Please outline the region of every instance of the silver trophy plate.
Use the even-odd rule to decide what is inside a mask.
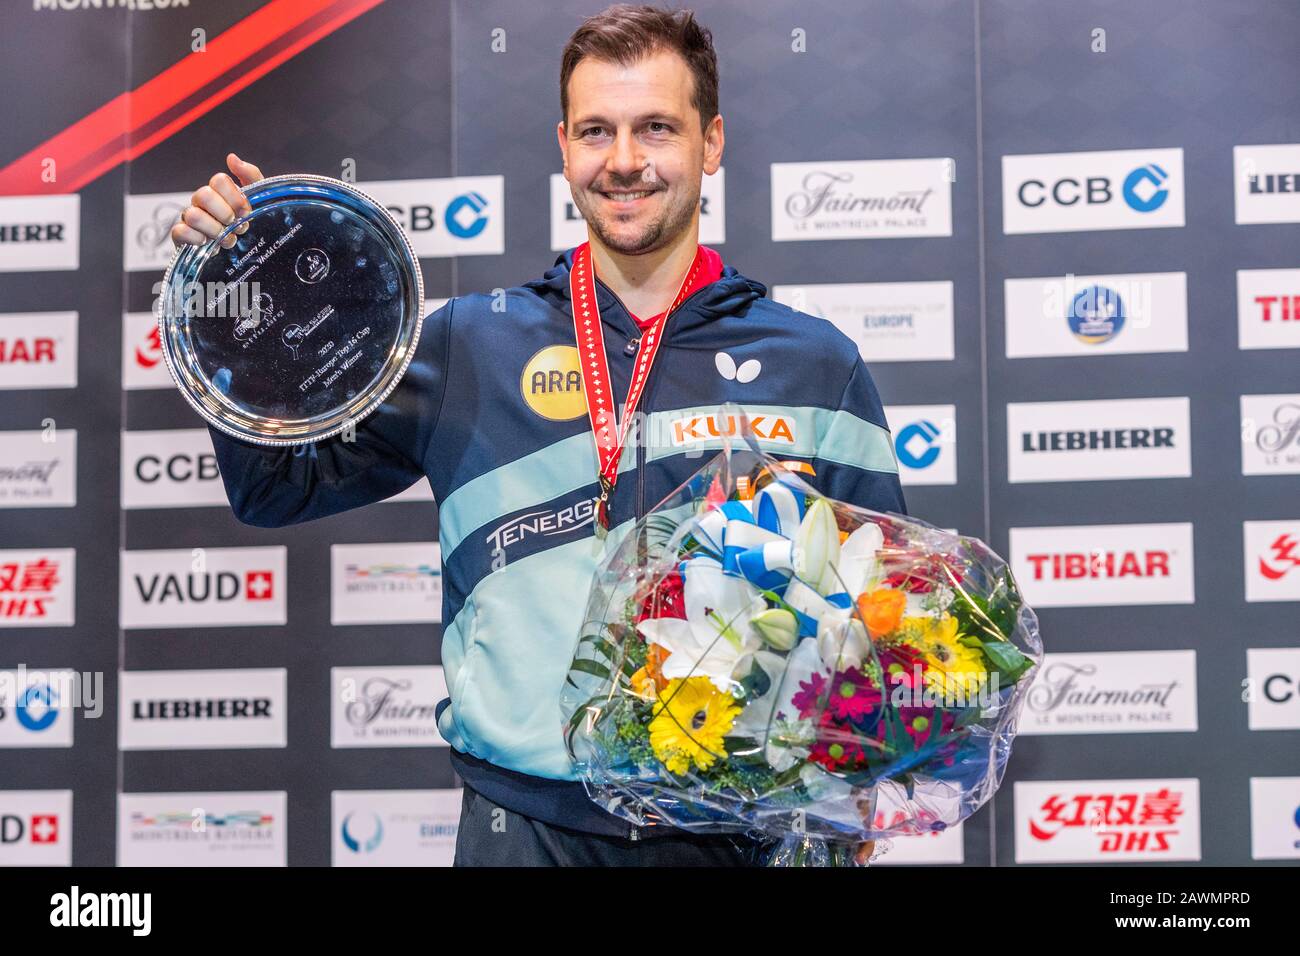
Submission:
[[[289,445],[322,440],[347,429],[379,406],[396,386],[415,353],[423,318],[423,281],[418,259],[401,227],[385,207],[348,182],[315,175],[281,175],[242,188],[253,210],[203,246],[182,246],[166,269],[157,309],[160,336],[168,368],[186,400],[214,427],[241,440],[267,445]],[[231,249],[221,249],[221,241],[246,221],[250,226]]]

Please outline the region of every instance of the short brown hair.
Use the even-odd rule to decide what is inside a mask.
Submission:
[[[692,104],[699,113],[703,130],[718,112],[718,68],[710,30],[698,23],[690,9],[673,11],[648,5],[616,4],[586,19],[567,42],[562,55],[560,82],[562,116],[567,129],[568,115],[568,82],[578,63],[587,57],[628,66],[659,50],[677,52],[689,66],[693,79]]]

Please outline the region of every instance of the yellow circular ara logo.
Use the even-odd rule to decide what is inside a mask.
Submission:
[[[530,409],[544,418],[557,421],[571,420],[586,414],[586,409],[578,349],[574,346],[554,345],[542,349],[532,356],[524,367],[520,382],[522,396]]]

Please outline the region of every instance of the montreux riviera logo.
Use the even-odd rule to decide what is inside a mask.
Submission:
[[[1114,338],[1122,329],[1126,320],[1126,311],[1124,303],[1118,292],[1109,287],[1093,285],[1080,291],[1072,300],[1066,317],[1071,331],[1078,340],[1089,345],[1102,344]]]

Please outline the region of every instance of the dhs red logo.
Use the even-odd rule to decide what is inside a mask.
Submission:
[[[1013,786],[1016,824],[1015,857],[1016,863],[1200,860],[1200,818],[1199,781],[1194,778],[1134,779],[1016,782]]]
[[[70,619],[65,621],[62,614],[56,612],[60,594],[64,589],[61,559],[42,554],[38,557],[23,558],[16,556],[8,561],[0,556],[0,625],[60,624],[71,623]]]

